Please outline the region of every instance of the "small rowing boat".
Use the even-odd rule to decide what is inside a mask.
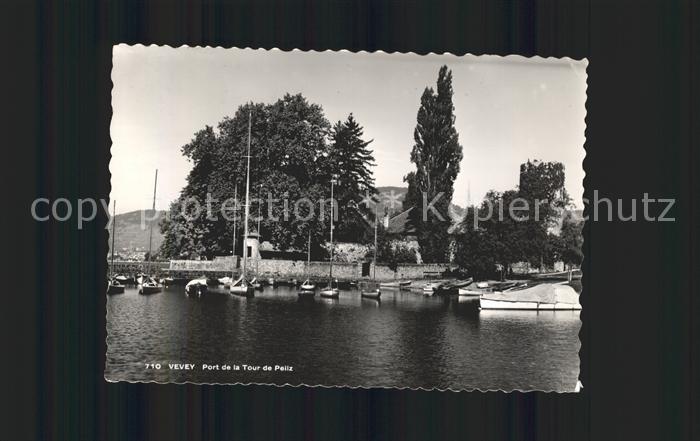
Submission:
[[[380,300],[381,294],[381,293],[380,289],[374,289],[376,290],[368,291],[364,291],[364,289],[361,293],[361,297],[364,298],[376,300]]]
[[[428,283],[423,286],[422,290],[424,295],[428,296],[432,296],[436,294],[437,289],[439,288],[439,284],[433,283]]]
[[[461,296],[480,296],[485,293],[490,291],[485,289],[481,289],[474,287],[465,287],[463,288],[459,288],[458,291],[458,295]]]
[[[380,287],[393,288],[408,288],[412,285],[412,281],[397,281],[395,282],[382,282],[380,283]]]

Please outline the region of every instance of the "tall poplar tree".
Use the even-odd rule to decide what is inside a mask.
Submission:
[[[451,224],[449,209],[454,191],[453,186],[460,169],[460,163],[463,157],[462,150],[454,124],[455,120],[453,102],[452,73],[446,66],[442,66],[439,71],[437,82],[437,92],[430,87],[426,87],[421,98],[421,104],[417,114],[417,123],[414,133],[414,144],[411,154],[411,160],[416,166],[416,170],[408,174],[404,179],[409,185],[405,207],[413,207],[410,217],[410,221],[416,229],[422,260],[427,263],[445,261],[448,256],[448,229]]]

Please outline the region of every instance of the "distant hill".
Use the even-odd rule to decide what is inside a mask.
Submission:
[[[381,195],[381,200],[378,211],[381,216],[384,213],[386,208],[391,217],[403,212],[403,202],[405,199],[407,191],[407,187],[385,186],[385,187],[376,187],[377,192]]]
[[[160,221],[165,215],[166,211],[162,210],[158,210],[156,219],[152,221],[148,221],[153,218],[153,210],[139,210],[116,215],[115,219],[116,223],[115,253],[119,254],[125,250],[130,251],[148,251],[149,241],[149,230],[151,225],[153,225],[152,247],[154,251],[157,251],[164,239],[161,233],[158,225]],[[110,239],[109,245],[111,248],[111,234],[112,230],[110,225],[109,231]],[[142,228],[141,221],[144,217],[144,225]]]

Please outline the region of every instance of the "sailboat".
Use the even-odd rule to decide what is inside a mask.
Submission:
[[[143,277],[139,278],[138,290],[139,294],[151,294],[160,292],[162,289],[162,285],[156,280],[153,277],[144,275]],[[155,215],[155,209],[158,171],[156,168],[152,209]],[[149,237],[149,249],[148,256],[152,261],[152,233],[153,227],[151,222],[150,226]]]
[[[114,268],[114,257],[115,235],[116,211],[116,199],[113,205],[112,228],[112,235],[111,258],[110,277],[108,281],[107,294],[117,294],[124,293],[125,287],[120,281],[116,279],[113,274]]]
[[[310,255],[311,233],[309,231],[307,250],[306,280],[300,286],[301,290],[298,293],[299,296],[315,296],[315,291],[316,285],[310,281],[309,277]]]
[[[250,283],[255,290],[262,290],[263,288],[262,283],[258,280],[259,270],[259,253],[255,260],[255,275]],[[260,228],[261,216],[260,209],[261,211],[261,206],[260,202],[258,202],[257,229],[258,238],[259,242],[261,237],[260,232]],[[258,201],[260,200],[260,189],[258,195]],[[262,189],[262,183],[259,188]]]
[[[330,226],[330,251],[329,280],[328,287],[320,291],[320,296],[328,298],[339,298],[339,291],[337,287],[333,287],[333,278],[332,274],[333,262],[333,231],[334,227],[333,223],[334,213],[334,201],[333,197],[334,184],[336,183],[336,179],[335,174],[331,179],[331,203]]]
[[[247,149],[247,162],[246,185],[246,200],[244,214],[244,240],[243,247],[242,270],[240,278],[230,286],[230,292],[235,295],[248,297],[252,297],[254,294],[254,288],[246,278],[247,260],[247,244],[244,242],[247,240],[249,233],[248,229],[249,207],[249,195],[250,173],[250,155],[251,133],[251,112],[249,112],[248,136]]]
[[[380,299],[381,293],[380,289],[376,283],[376,276],[377,254],[377,237],[378,215],[378,204],[375,204],[375,215],[374,238],[374,245],[373,278],[373,282],[372,289],[361,289],[361,297],[366,298],[378,300]]]
[[[251,279],[250,284],[255,290],[261,290],[263,289],[262,284],[258,281],[257,277],[253,277],[253,279]]]

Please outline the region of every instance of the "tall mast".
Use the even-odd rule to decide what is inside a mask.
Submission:
[[[331,212],[330,216],[331,220],[330,221],[330,259],[329,282],[330,287],[332,290],[332,279],[333,257],[334,250],[333,247],[333,241],[334,219],[334,191],[335,175],[333,175],[331,179]]]
[[[237,207],[238,203],[237,198],[237,186],[238,182],[236,180],[234,190],[234,209],[233,232],[233,240],[232,263],[233,261],[232,270],[232,278],[235,278],[234,274],[236,266],[235,263],[236,257],[235,250],[236,252],[237,234],[237,226],[236,222],[237,218]]]
[[[249,210],[249,191],[250,169],[250,156],[251,134],[251,127],[252,111],[249,110],[248,138],[247,147],[247,162],[246,185],[246,200],[244,212],[244,232],[243,255],[243,260],[242,275],[245,280],[246,274],[247,262],[247,240],[249,232],[248,226]]]
[[[375,216],[374,237],[374,254],[373,275],[373,279],[376,279],[376,275],[377,255],[377,237],[378,215],[378,205],[379,204],[375,203]]]
[[[258,198],[258,207],[257,226],[258,242],[258,246],[261,242],[261,235],[260,231],[261,217],[261,200],[260,195],[262,187],[262,184],[259,185]],[[258,277],[258,270],[259,252],[256,258],[255,262],[256,260],[255,276]]]
[[[111,257],[111,261],[110,276],[113,275],[114,269],[114,254],[115,238],[115,234],[116,212],[116,200],[114,200],[113,205],[112,228],[112,236]]]
[[[156,193],[158,173],[158,168],[155,172],[155,177],[152,208],[155,216],[156,200]],[[149,252],[148,254],[149,258],[149,262],[153,260],[152,257],[152,223],[151,221],[149,232]],[[153,271],[152,270],[152,265],[148,262],[149,272]]]
[[[310,255],[311,235],[311,231],[309,230],[308,236],[307,253],[306,277],[308,281],[309,272],[310,260]]]

